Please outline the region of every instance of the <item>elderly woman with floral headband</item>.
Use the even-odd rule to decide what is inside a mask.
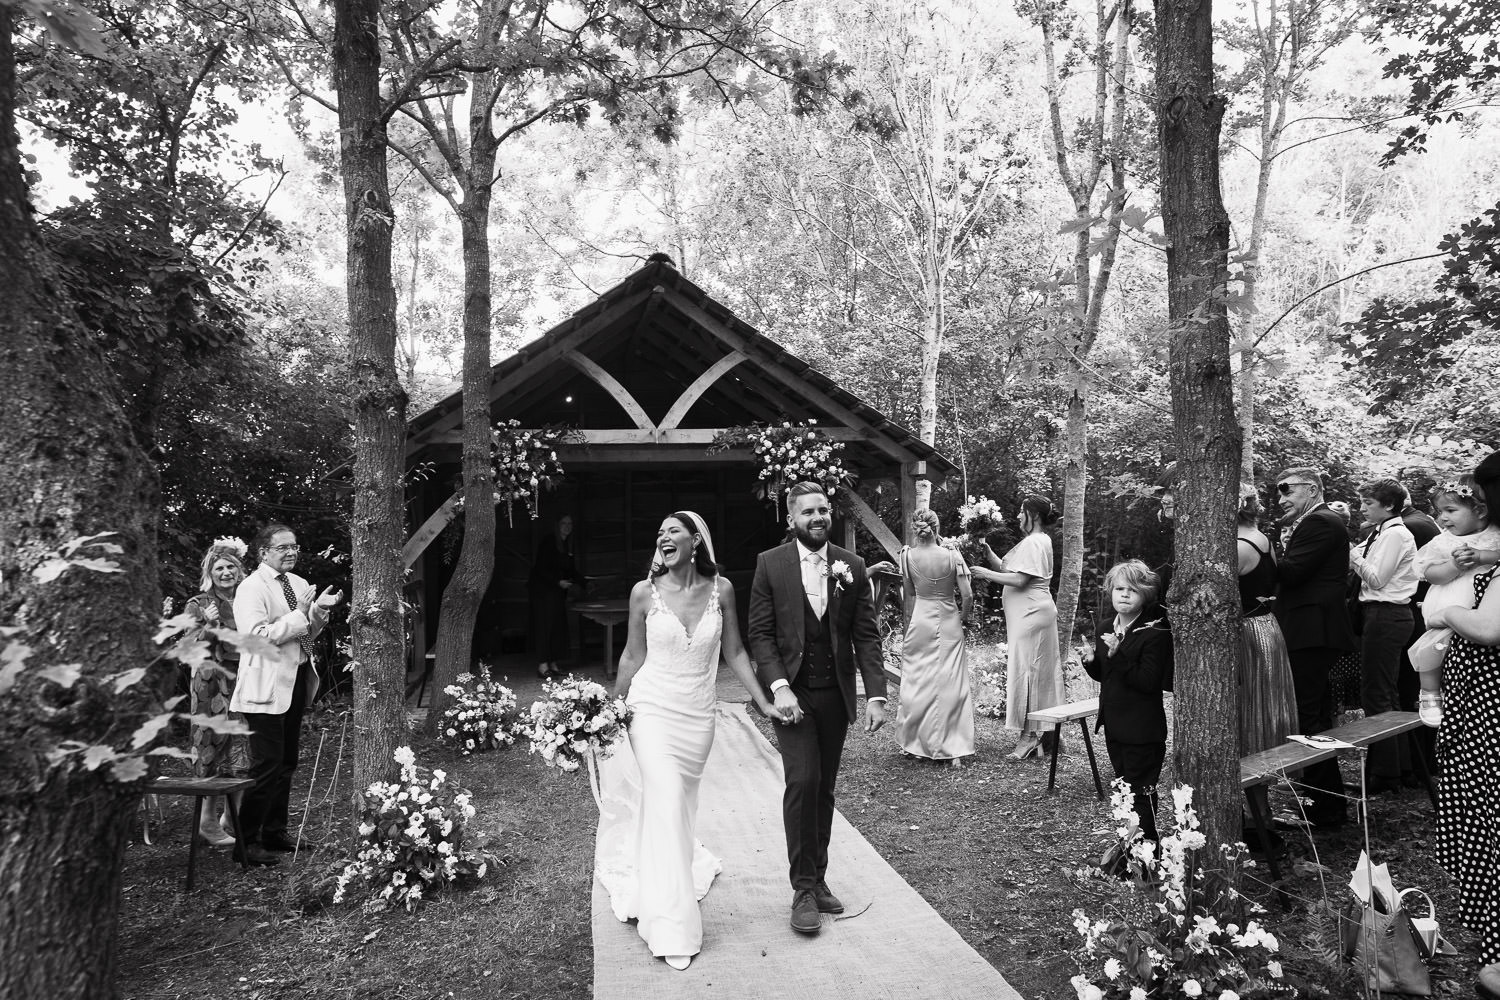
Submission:
[[[212,637],[207,630],[212,628],[235,630],[233,603],[236,589],[245,576],[243,560],[248,548],[239,538],[217,538],[204,555],[201,565],[200,592],[187,601],[184,610],[195,617],[208,640],[210,658],[197,666],[189,683],[192,714],[227,717],[239,663],[238,650]],[[191,731],[195,778],[243,776],[248,768],[246,739],[195,724]],[[226,830],[227,816],[215,817],[215,807],[221,804],[207,798],[198,820],[201,834],[209,843],[222,847],[234,845],[234,836]]]

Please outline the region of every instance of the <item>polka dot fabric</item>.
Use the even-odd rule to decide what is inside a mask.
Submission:
[[[1437,818],[1437,860],[1453,877],[1460,891],[1459,914],[1464,923],[1481,938],[1481,964],[1500,963],[1500,646],[1479,646],[1460,636],[1455,638],[1443,665],[1444,716],[1437,738],[1437,755],[1442,767]],[[1493,570],[1474,579],[1476,608],[1497,572]]]

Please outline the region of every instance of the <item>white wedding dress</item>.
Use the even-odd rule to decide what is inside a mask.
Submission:
[[[627,700],[633,711],[628,738],[600,767],[600,816],[596,844],[596,875],[610,895],[613,912],[622,921],[637,919],[637,931],[655,956],[693,956],[701,950],[703,932],[699,903],[723,865],[695,839],[699,783],[714,739],[715,685],[722,627],[718,579],[693,635],[664,604],[653,580],[651,605],[646,618],[646,658],[633,678]]]

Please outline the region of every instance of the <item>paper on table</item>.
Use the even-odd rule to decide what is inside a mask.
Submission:
[[[1362,851],[1350,880],[1350,887],[1363,906],[1370,904],[1372,888],[1378,899],[1377,910],[1387,913],[1393,912],[1397,898],[1387,864],[1372,865],[1366,852]]]
[[[1356,745],[1331,737],[1320,734],[1307,735],[1293,734],[1288,739],[1316,749],[1356,749]]]

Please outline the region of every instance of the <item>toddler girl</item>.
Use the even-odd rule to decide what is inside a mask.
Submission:
[[[1457,606],[1467,609],[1473,605],[1475,576],[1492,558],[1476,558],[1476,550],[1500,550],[1500,527],[1491,525],[1484,497],[1469,474],[1441,485],[1433,494],[1434,516],[1444,531],[1417,552],[1416,572],[1431,584],[1421,605],[1424,617],[1441,608]],[[1422,634],[1408,652],[1420,679],[1419,715],[1424,724],[1437,728],[1442,718],[1441,665],[1453,632],[1447,628],[1433,628]]]

